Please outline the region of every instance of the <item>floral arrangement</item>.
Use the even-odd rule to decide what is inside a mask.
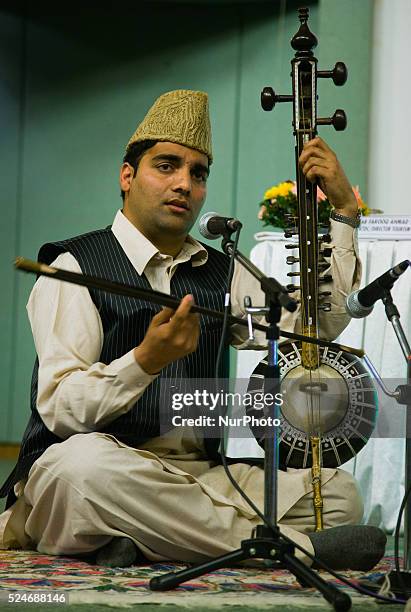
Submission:
[[[265,192],[263,201],[259,203],[260,209],[257,217],[263,221],[265,226],[269,225],[281,228],[286,228],[289,224],[288,215],[297,216],[297,189],[295,181],[288,180],[280,183],[270,188]],[[317,186],[318,218],[319,224],[324,225],[328,223],[330,213],[333,208],[323,191]],[[361,198],[358,186],[352,188],[358,204],[361,214],[366,216],[373,212],[381,212],[370,209]]]

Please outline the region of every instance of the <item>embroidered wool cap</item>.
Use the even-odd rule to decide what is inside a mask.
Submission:
[[[156,100],[128,142],[127,148],[133,143],[148,140],[168,141],[186,146],[195,149],[208,156],[210,165],[212,161],[211,129],[209,115],[208,96],[205,92],[186,90],[176,90],[165,93]]]

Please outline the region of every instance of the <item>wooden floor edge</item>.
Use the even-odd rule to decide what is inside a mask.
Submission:
[[[13,460],[18,458],[18,456],[20,449],[20,445],[16,443],[17,444],[14,444],[0,443],[0,460]]]

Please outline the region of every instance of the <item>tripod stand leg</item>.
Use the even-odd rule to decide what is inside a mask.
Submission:
[[[151,590],[156,591],[161,591],[171,589],[185,582],[204,574],[212,572],[223,567],[230,567],[231,564],[247,559],[249,556],[244,550],[240,549],[235,551],[203,563],[199,565],[175,572],[152,578],[149,584]]]
[[[322,577],[312,570],[304,565],[299,559],[292,555],[284,554],[283,559],[288,569],[300,580],[304,583],[317,589],[323,596],[333,607],[337,611],[344,612],[351,609],[351,599],[347,594],[339,590],[333,585],[322,579]]]

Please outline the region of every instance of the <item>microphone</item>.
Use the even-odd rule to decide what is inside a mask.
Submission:
[[[404,260],[373,281],[363,289],[355,291],[347,296],[345,305],[346,311],[352,318],[361,318],[365,317],[372,312],[374,305],[377,301],[385,296],[386,291],[391,289],[394,283],[410,265],[410,260]]]
[[[204,237],[211,240],[216,239],[220,236],[225,234],[228,231],[232,232],[236,231],[242,227],[242,225],[240,221],[234,218],[221,217],[217,212],[208,212],[201,217],[199,223],[199,232]]]

